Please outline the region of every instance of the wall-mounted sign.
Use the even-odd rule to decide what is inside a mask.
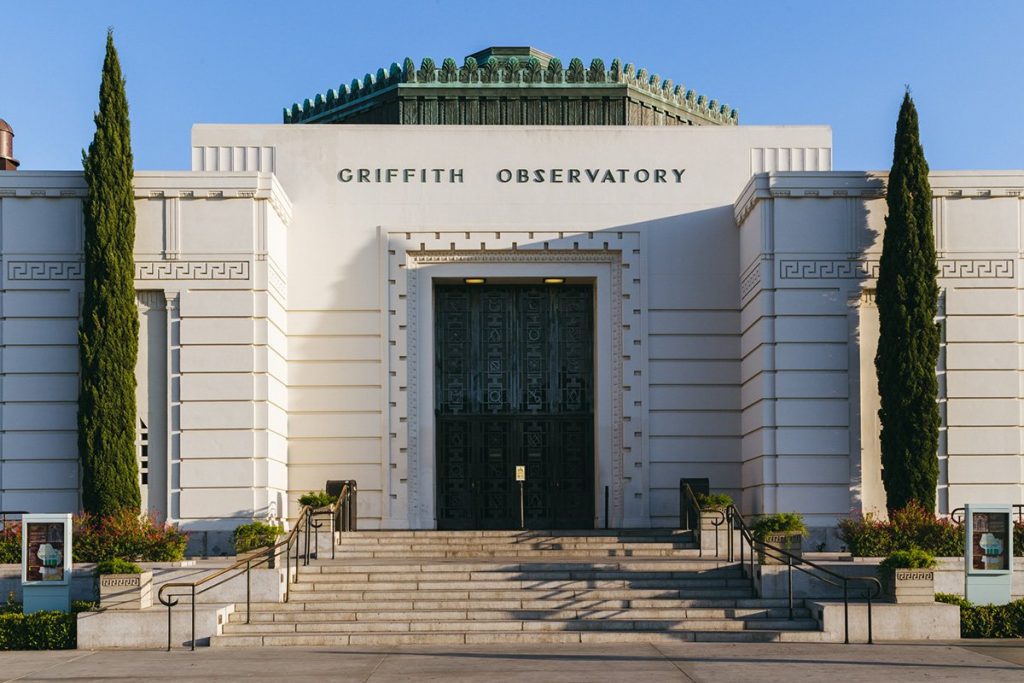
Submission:
[[[968,504],[965,508],[966,532],[965,555],[965,597],[972,602],[983,604],[1004,604],[1010,601],[1013,570],[1012,505],[982,505]]]
[[[54,610],[68,612],[70,608],[70,587],[72,572],[72,516],[68,514],[25,514],[22,520],[22,584],[24,613],[29,614],[37,611]]]

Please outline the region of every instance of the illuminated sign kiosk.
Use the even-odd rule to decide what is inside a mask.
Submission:
[[[70,608],[70,587],[72,572],[72,516],[68,514],[24,514],[22,521],[22,572],[23,606],[25,614],[48,610],[68,612]]]
[[[982,604],[1005,604],[1010,601],[1013,570],[1012,526],[1012,505],[983,505],[967,504],[966,508],[965,579],[965,597],[972,602]]]

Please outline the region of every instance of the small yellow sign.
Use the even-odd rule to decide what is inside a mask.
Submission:
[[[516,465],[515,468],[515,480],[518,482],[522,482],[526,480],[526,469],[525,465]]]

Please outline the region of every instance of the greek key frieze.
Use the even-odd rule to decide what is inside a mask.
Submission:
[[[101,577],[100,583],[101,587],[118,587],[137,588],[141,586],[141,581],[139,577],[125,578]]]
[[[896,570],[895,575],[897,581],[924,581],[933,580],[934,576],[934,572],[930,570],[926,571],[916,570]]]
[[[829,260],[781,260],[780,265],[780,279],[857,279],[877,277],[879,265],[877,261]]]
[[[780,260],[780,279],[788,280],[807,279],[874,279],[878,277],[880,263],[876,260],[867,261],[857,260],[830,260],[813,259],[809,260]],[[987,278],[1010,279],[1014,278],[1014,259],[940,259],[938,263],[939,277],[954,279],[976,279]]]
[[[971,259],[967,260],[939,260],[940,277],[955,278],[1014,278],[1014,261],[1010,259],[982,259],[978,260]]]
[[[142,261],[135,264],[135,279],[140,280],[248,280],[250,276],[250,265],[248,261]]]
[[[76,261],[7,261],[7,280],[44,280],[54,281],[83,279],[84,273],[84,266],[82,262]]]

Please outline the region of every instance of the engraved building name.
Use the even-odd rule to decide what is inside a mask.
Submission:
[[[502,168],[496,171],[493,177],[501,184],[545,183],[552,184],[680,184],[686,169],[670,168],[600,168]],[[341,168],[336,176],[340,183],[379,183],[460,184],[464,182],[466,172],[461,168]]]

